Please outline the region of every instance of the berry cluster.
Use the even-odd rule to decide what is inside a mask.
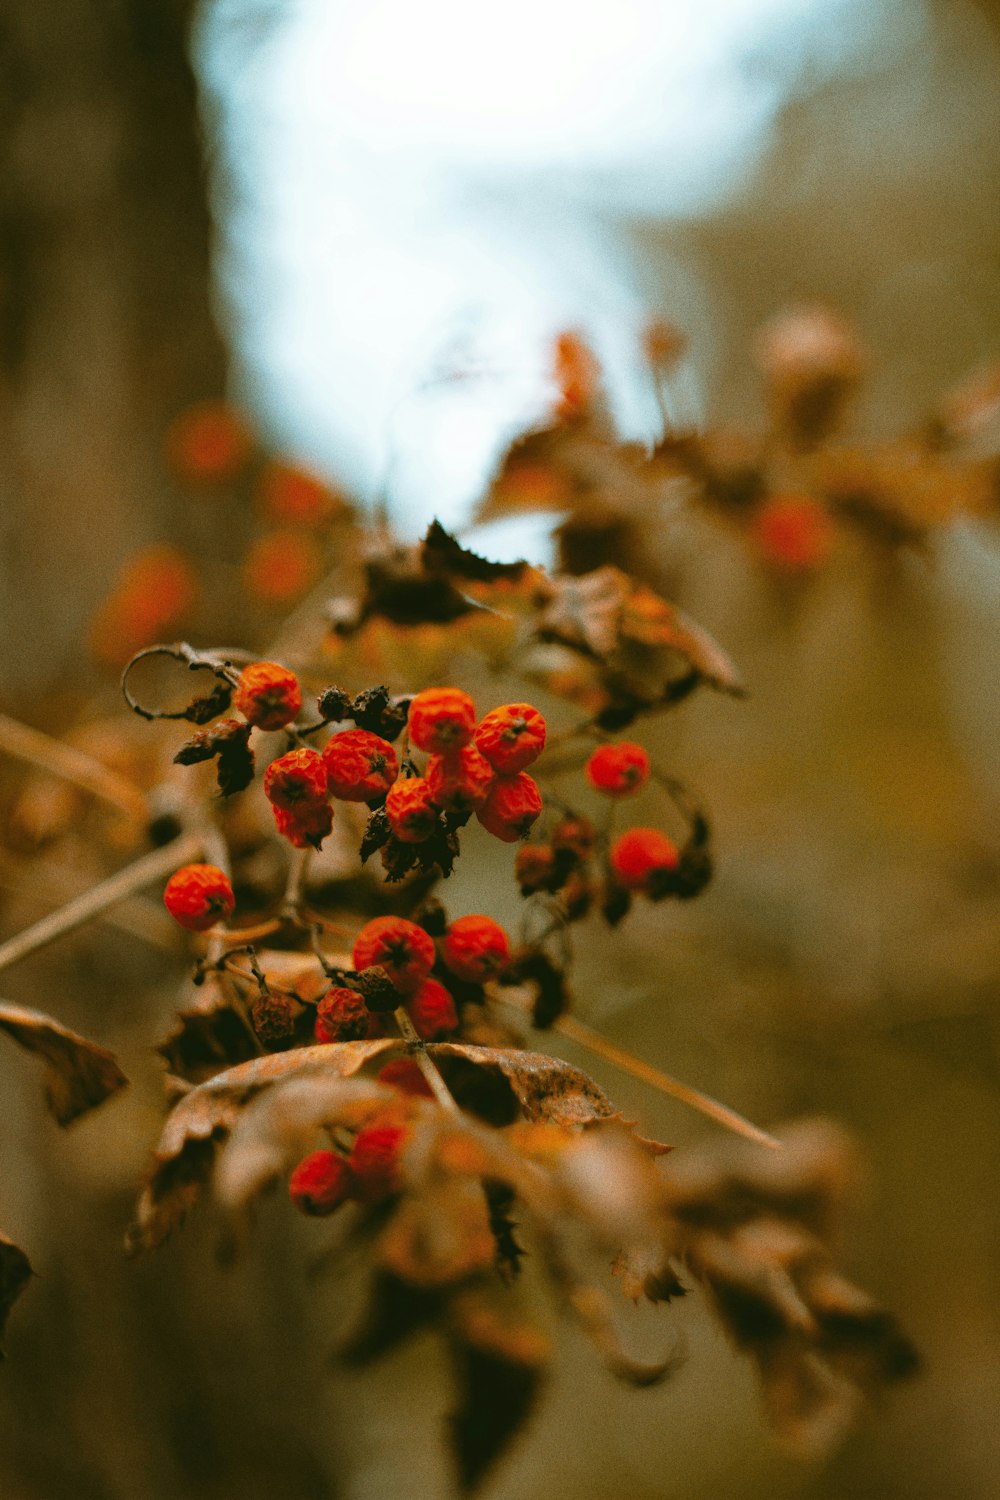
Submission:
[[[409,1090],[403,1085],[395,1084],[402,1097],[399,1107],[377,1115],[358,1130],[349,1153],[345,1155],[333,1150],[316,1150],[299,1162],[289,1177],[289,1192],[294,1205],[309,1216],[327,1216],[348,1201],[377,1205],[401,1189],[401,1158],[411,1135],[406,1113],[405,1096]]]
[[[609,844],[589,819],[572,815],[563,818],[554,826],[547,840],[525,844],[519,851],[515,863],[515,875],[523,896],[545,893],[559,898],[559,914],[566,923],[578,920],[597,902],[604,918],[614,926],[627,914],[635,894],[643,894],[656,902],[669,896],[685,899],[700,893],[711,877],[707,826],[702,818],[694,817],[690,835],[682,849],[657,827],[631,826]],[[584,772],[591,787],[610,799],[621,800],[641,791],[652,772],[647,751],[637,743],[624,741],[601,745],[588,759]],[[602,854],[603,874],[595,877],[591,863],[596,854]]]
[[[364,859],[378,848],[389,879],[398,879],[416,866],[449,872],[458,851],[457,832],[473,814],[490,833],[507,843],[524,837],[542,812],[542,796],[537,784],[525,769],[537,759],[545,746],[546,726],[543,716],[531,704],[519,703],[494,708],[479,723],[471,696],[455,688],[431,688],[418,694],[410,701],[407,722],[410,751],[424,751],[428,757],[422,772],[408,755],[397,774],[394,760],[383,804],[375,809],[361,848]],[[334,735],[323,755],[336,755],[339,735]]]

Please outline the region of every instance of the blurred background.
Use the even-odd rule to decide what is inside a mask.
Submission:
[[[819,298],[852,319],[871,355],[855,429],[871,440],[916,428],[937,398],[1000,347],[1000,7],[991,0],[511,0],[497,9],[441,0],[106,0],[0,0],[0,707],[42,728],[86,731],[117,708],[112,652],[95,621],[132,559],[163,547],[198,563],[205,639],[261,642],[294,596],[247,596],[245,559],[254,524],[245,506],[184,487],[168,459],[179,412],[225,396],[263,443],[415,537],[433,515],[462,528],[506,444],[546,410],[551,343],[559,329],[579,328],[600,356],[621,435],[654,442],[662,420],[637,350],[652,316],[675,321],[691,339],[668,414],[682,425],[761,424],[764,413],[750,354],[754,330],[784,304]],[[768,1124],[801,1113],[833,1114],[860,1136],[871,1170],[847,1240],[850,1271],[896,1312],[924,1351],[926,1371],[822,1465],[782,1454],[762,1426],[751,1375],[696,1302],[634,1320],[637,1340],[684,1326],[692,1357],[669,1387],[625,1392],[567,1335],[550,1392],[530,1431],[484,1492],[516,1500],[804,1497],[986,1500],[1000,1468],[997,1196],[1000,813],[1000,545],[994,519],[953,521],[918,555],[855,551],[793,590],[708,517],[681,515],[647,539],[649,573],[736,657],[752,692],[745,703],[697,698],[654,735],[660,755],[704,793],[718,831],[719,879],[696,904],[634,915],[626,931],[582,943],[579,1013],[618,1042]],[[448,1391],[427,1341],[364,1377],[328,1370],[328,1353],[355,1291],[309,1274],[315,1241],[275,1203],[248,1258],[220,1269],[207,1212],[150,1262],[124,1263],[118,1246],[162,1111],[159,1064],[149,1049],[176,1007],[184,950],[149,941],[151,900],[3,974],[4,998],[46,1009],[116,1049],[135,1088],[64,1138],[41,1113],[34,1067],[5,1047],[0,1059],[0,1227],[28,1248],[39,1276],[12,1316],[0,1382],[0,1492],[14,1500],[433,1498],[448,1492],[437,1434]],[[15,932],[106,868],[108,847],[23,828],[24,770],[3,762],[2,933]],[[704,1127],[635,1083],[592,1070],[647,1130],[684,1146]],[[548,558],[552,517],[532,515],[472,532],[495,555]],[[456,910],[480,910],[496,871],[468,859],[448,895]],[[111,730],[120,758],[142,760],[142,728]]]

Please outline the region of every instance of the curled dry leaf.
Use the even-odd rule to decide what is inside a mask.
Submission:
[[[831,1243],[842,1200],[856,1172],[855,1154],[849,1138],[835,1126],[815,1121],[801,1123],[787,1131],[781,1152],[762,1152],[741,1142],[715,1143],[704,1151],[686,1153],[669,1175],[668,1194],[677,1232],[676,1249],[709,1292],[725,1327],[736,1344],[752,1356],[760,1373],[767,1413],[777,1432],[800,1451],[822,1453],[841,1437],[866,1399],[916,1370],[917,1354],[892,1317],[869,1296],[838,1273],[831,1260]]]
[[[503,1048],[487,1048],[458,1043],[437,1043],[427,1048],[436,1060],[459,1059],[500,1076],[507,1082],[518,1106],[529,1120],[545,1121],[563,1125],[587,1125],[595,1121],[620,1118],[618,1111],[601,1089],[583,1072],[560,1059],[540,1053]]]
[[[0,1232],[0,1339],[2,1339],[11,1308],[21,1293],[33,1273],[29,1260],[24,1252],[4,1235]],[[0,1358],[4,1357],[0,1349]]]
[[[170,1075],[190,1083],[198,1083],[259,1054],[261,1049],[242,1009],[234,1005],[229,987],[216,975],[212,974],[199,987],[192,986],[192,1005],[178,1012],[175,1027],[155,1049],[167,1064]]]
[[[542,1380],[544,1366],[541,1360],[512,1357],[510,1350],[485,1347],[479,1342],[474,1343],[456,1334],[450,1342],[458,1401],[448,1420],[449,1436],[461,1492],[466,1495],[475,1489],[526,1422],[536,1403]]]
[[[431,573],[449,574],[457,578],[480,582],[488,582],[500,579],[515,581],[520,579],[529,567],[524,560],[506,563],[489,560],[465,547],[435,519],[430,525],[422,543],[421,559],[426,570]]]
[[[67,1126],[125,1086],[128,1081],[112,1053],[80,1036],[43,1013],[3,1003],[0,1007],[0,1027],[25,1049],[41,1056],[45,1063],[45,1094],[50,1111],[61,1126]]]
[[[157,1246],[185,1216],[211,1170],[217,1147],[229,1136],[242,1109],[261,1092],[285,1078],[312,1070],[347,1079],[380,1053],[399,1044],[388,1038],[313,1046],[257,1058],[230,1069],[190,1090],[180,1099],[167,1118],[156,1152],[154,1168],[140,1195],[135,1220],[127,1235],[128,1250],[136,1252]]]
[[[717,689],[739,695],[744,690],[734,663],[709,634],[648,587],[637,585],[623,571],[607,565],[581,576],[559,575],[543,584],[537,628],[540,639],[559,643],[625,673],[649,670],[648,653],[670,652],[680,657],[699,678]]]

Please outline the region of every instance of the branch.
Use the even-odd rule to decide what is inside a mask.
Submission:
[[[69,782],[99,798],[134,820],[143,823],[149,820],[149,809],[142,793],[126,779],[102,764],[99,760],[78,749],[6,715],[0,714],[0,752]]]
[[[692,1108],[733,1132],[757,1143],[773,1149],[781,1149],[781,1142],[726,1105],[672,1077],[615,1045],[590,1027],[571,1016],[562,1015],[554,1023],[554,1028],[598,1056]]]
[[[0,946],[0,970],[19,962],[32,953],[80,926],[125,898],[172,873],[179,866],[197,858],[203,849],[204,835],[200,832],[187,832],[163,847],[154,850],[22,932]]]

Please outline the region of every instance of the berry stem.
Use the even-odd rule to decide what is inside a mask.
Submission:
[[[0,947],[0,970],[16,963],[65,934],[78,928],[110,907],[172,873],[181,865],[197,859],[205,847],[204,832],[188,831],[166,845],[144,856],[18,934]]]
[[[394,1018],[407,1047],[432,1091],[437,1102],[443,1108],[452,1112],[458,1112],[458,1107],[435,1063],[430,1056],[422,1039],[417,1032],[404,1006],[399,1006],[394,1013]]]
[[[150,815],[145,797],[132,783],[105,766],[98,760],[76,748],[6,715],[0,714],[0,752],[67,781],[101,799],[137,822],[146,823]]]

